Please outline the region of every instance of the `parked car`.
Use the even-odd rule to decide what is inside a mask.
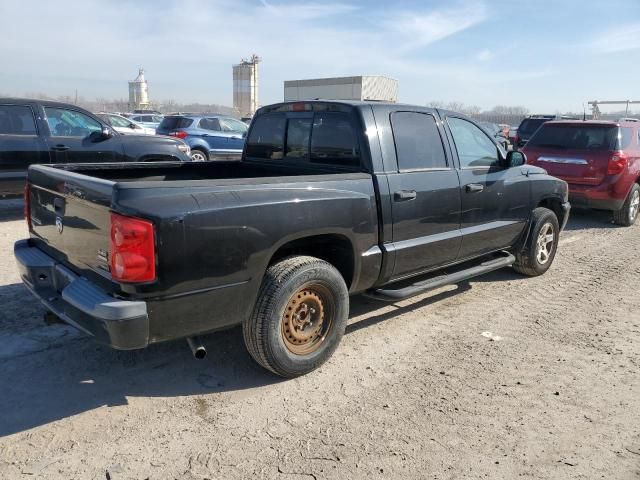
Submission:
[[[175,161],[190,161],[188,146],[180,140],[163,137],[132,135],[121,135],[100,118],[85,110],[73,105],[49,101],[9,98],[0,98],[0,197],[21,194],[24,187],[27,169],[29,165],[41,163],[64,163],[156,161],[170,160]]]
[[[495,123],[489,122],[478,122],[489,134],[493,136],[496,141],[503,147],[505,151],[509,151],[510,143],[508,138],[509,137],[505,135],[503,127]]]
[[[555,121],[545,123],[529,141],[523,149],[530,164],[542,167],[551,174],[568,182],[571,202],[576,206],[613,211],[613,220],[619,225],[628,226],[634,224],[637,219],[640,205],[640,123],[635,121]]]
[[[245,123],[230,117],[215,115],[198,114],[196,115],[178,115],[165,117],[157,130],[157,134],[174,136],[185,141],[191,147],[191,156],[193,161],[223,160],[240,160],[245,141],[245,137],[248,127]]]
[[[541,125],[556,118],[556,115],[533,115],[522,120],[517,130],[515,139],[514,148],[520,148],[524,146]]]
[[[147,135],[154,135],[156,129],[145,127],[129,118],[117,114],[109,113],[98,113],[97,115],[115,130],[119,133],[123,134]]]
[[[529,277],[544,274],[554,261],[560,232],[568,219],[567,183],[547,175],[543,169],[524,164],[524,153],[511,151],[506,154],[482,128],[461,114],[417,106],[380,103],[310,101],[278,104],[259,109],[252,122],[243,156],[240,162],[193,162],[188,164],[99,166],[38,166],[30,167],[26,214],[31,238],[15,243],[15,254],[23,283],[58,317],[118,349],[140,349],[152,343],[187,337],[196,357],[203,357],[206,351],[198,335],[242,324],[247,349],[259,364],[281,376],[294,377],[314,370],[332,355],[345,331],[351,294],[364,293],[379,300],[394,302],[509,265]],[[56,187],[70,182],[72,190]]]
[[[147,128],[155,129],[159,126],[162,121],[164,117],[159,114],[131,114],[128,118]]]

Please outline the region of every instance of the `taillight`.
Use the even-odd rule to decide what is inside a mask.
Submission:
[[[621,173],[625,168],[627,163],[627,159],[623,152],[615,152],[609,160],[607,171],[607,175],[615,175]]]
[[[174,131],[176,132],[172,132],[168,135],[176,137],[180,139],[184,139],[188,136],[187,132],[183,131]]]
[[[30,232],[32,231],[31,211],[30,198],[30,185],[27,181],[24,188],[24,217]]]
[[[149,221],[120,215],[111,212],[110,247],[109,255],[112,278],[117,281],[128,282],[147,282],[155,279],[155,245],[153,224]]]

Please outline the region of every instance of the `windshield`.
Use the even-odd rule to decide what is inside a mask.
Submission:
[[[544,124],[529,141],[528,146],[532,146],[563,149],[613,150],[619,149],[619,128],[613,125],[591,126],[570,124],[571,125],[553,124]]]
[[[524,119],[520,125],[518,130],[520,134],[528,135],[533,133],[543,124],[550,120],[546,119],[538,118],[540,119]]]

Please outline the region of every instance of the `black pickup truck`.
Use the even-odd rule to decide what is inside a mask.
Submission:
[[[12,98],[0,98],[0,198],[10,196],[21,195],[23,191],[28,167],[33,164],[55,164],[99,162],[190,161],[189,148],[183,141],[174,138],[144,135],[121,135],[97,116],[77,106],[64,103],[41,100]]]
[[[206,352],[197,335],[242,324],[247,348],[257,362],[280,376],[291,377],[309,372],[325,361],[337,347],[347,324],[350,295],[363,293],[384,301],[395,301],[509,265],[525,275],[540,275],[550,267],[569,212],[566,183],[525,162],[522,152],[504,152],[486,132],[464,116],[448,111],[398,104],[314,101],[278,104],[261,108],[253,119],[241,162],[35,166],[29,169],[26,203],[30,238],[16,243],[15,254],[24,284],[58,317],[117,349],[139,349],[153,343],[187,337],[196,357]]]

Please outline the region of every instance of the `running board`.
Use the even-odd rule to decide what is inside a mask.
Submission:
[[[382,301],[393,302],[409,298],[416,295],[447,285],[455,284],[486,273],[512,265],[516,259],[511,253],[503,252],[504,256],[484,262],[479,265],[453,273],[436,277],[421,281],[400,289],[378,289],[367,292],[366,296]]]

